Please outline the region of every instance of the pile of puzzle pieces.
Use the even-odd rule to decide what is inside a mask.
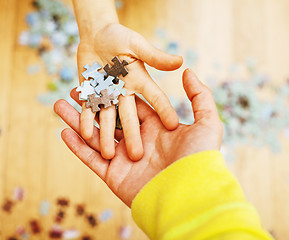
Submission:
[[[42,239],[41,236],[47,235],[49,239],[68,239],[91,240],[95,239],[87,233],[82,233],[83,225],[82,223],[80,229],[74,228],[66,228],[65,223],[67,218],[71,218],[71,207],[74,207],[73,211],[76,217],[83,221],[90,226],[91,229],[96,229],[99,225],[104,223],[113,218],[113,211],[109,209],[105,209],[98,213],[88,211],[86,204],[82,203],[75,204],[68,198],[64,197],[60,197],[55,200],[54,204],[46,200],[42,201],[39,208],[39,213],[42,218],[36,218],[34,217],[27,222],[17,226],[13,234],[5,239],[8,240],[26,240],[31,238],[36,239]],[[17,213],[14,208],[21,202],[25,200],[26,192],[24,188],[18,187],[14,189],[13,198],[7,198],[3,201],[1,214],[6,214],[4,215],[9,218],[8,214],[13,214]],[[52,226],[44,224],[45,216],[48,216],[53,217],[53,225]],[[0,240],[4,239],[3,233],[0,227]],[[125,229],[131,227],[123,225],[125,226],[120,226],[120,229]],[[120,234],[120,238],[122,239],[121,231]],[[0,212],[1,210],[1,204],[0,206]]]
[[[82,76],[86,79],[75,91],[80,92],[79,99],[86,102],[86,107],[92,109],[92,112],[99,112],[102,106],[106,108],[111,106],[111,101],[115,106],[119,102],[117,98],[121,95],[125,96],[126,90],[124,87],[124,82],[118,78],[121,74],[124,78],[128,73],[127,69],[124,67],[129,64],[125,60],[121,62],[118,57],[113,57],[112,61],[114,65],[110,66],[109,64],[105,65],[102,72],[98,71],[102,68],[96,61],[91,67],[87,64],[83,67],[87,70],[82,73]]]

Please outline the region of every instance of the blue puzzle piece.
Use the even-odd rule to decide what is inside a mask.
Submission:
[[[48,214],[50,207],[50,203],[47,201],[42,201],[40,205],[40,214],[43,216],[49,215]]]
[[[99,219],[102,223],[103,222],[107,221],[113,217],[113,213],[112,210],[108,209],[105,210],[99,214]]]

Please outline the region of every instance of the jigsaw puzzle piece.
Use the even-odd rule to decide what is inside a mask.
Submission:
[[[104,80],[104,79],[98,82],[98,84],[95,88],[96,93],[98,94],[102,93],[100,92],[106,89],[109,89],[110,86],[114,84],[113,83],[114,77],[110,76],[108,77]],[[110,90],[109,93],[110,94],[111,94]]]
[[[109,93],[108,89],[105,89],[101,91],[101,96],[102,102],[104,106],[104,108],[110,107],[111,105],[111,101],[114,101],[115,100],[115,96],[113,94],[109,94]]]
[[[89,102],[86,102],[86,107],[92,109],[92,112],[98,112],[101,110],[100,105],[103,105],[105,109],[111,106],[111,101],[115,102],[115,97],[113,94],[109,94],[109,93],[108,89],[105,89],[101,91],[101,96],[99,97],[95,94],[90,95],[88,96],[89,100]]]
[[[126,94],[126,89],[124,88],[125,82],[121,80],[120,79],[118,84],[112,84],[114,85],[110,86],[110,90],[117,98],[120,94],[121,95],[125,96]]]
[[[87,100],[89,99],[89,95],[94,94],[95,92],[95,90],[93,86],[91,86],[90,81],[86,81],[82,82],[81,86],[77,87],[76,91],[81,93],[79,95],[79,100]]]
[[[82,75],[87,81],[90,77],[91,78],[95,79],[98,74],[100,73],[97,71],[101,69],[101,66],[96,62],[91,66],[90,66],[87,64],[83,67],[87,70],[82,73]]]
[[[94,76],[93,80],[91,80],[91,85],[94,87],[98,86],[97,85],[105,80],[105,75],[107,74],[103,73],[97,72]]]
[[[88,98],[89,98],[89,102],[86,102],[86,106],[87,108],[91,108],[92,112],[99,112],[101,110],[99,106],[101,103],[101,98],[96,96],[95,92],[94,94],[89,95]]]
[[[127,64],[128,66],[128,62],[124,60],[124,61],[121,62],[119,58],[117,56],[113,58],[112,61],[115,64],[112,66],[108,65],[110,64],[105,65],[104,69],[109,76],[112,76],[116,78],[120,75],[122,75],[124,77],[129,73],[125,67]]]

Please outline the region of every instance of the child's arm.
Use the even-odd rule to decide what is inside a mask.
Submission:
[[[138,225],[151,239],[194,240],[208,239],[225,240],[243,240],[272,239],[272,237],[262,228],[258,214],[253,206],[248,202],[244,196],[240,186],[233,175],[229,172],[224,163],[223,157],[219,151],[205,151],[184,158],[176,162],[159,174],[145,186],[135,198],[132,204],[132,214],[135,221]]]
[[[140,133],[139,121],[137,116],[134,93],[141,93],[152,105],[156,110],[166,128],[171,130],[176,128],[178,124],[178,118],[167,97],[150,77],[145,68],[144,62],[151,66],[161,70],[174,70],[178,68],[182,65],[182,58],[180,57],[167,54],[153,47],[139,34],[119,24],[113,0],[74,0],[73,2],[80,34],[80,42],[77,57],[80,82],[85,81],[81,74],[84,70],[83,66],[97,62],[102,66],[111,63],[111,59],[116,55],[122,60],[126,60],[129,64],[127,68],[129,72],[127,76],[121,79],[125,82],[125,86],[128,95],[119,97],[119,112],[129,157],[133,160],[139,160],[143,155],[143,148]],[[114,106],[101,110],[99,115],[100,133],[100,145],[101,155],[106,159],[112,159],[115,154],[115,141],[114,143],[116,111]],[[87,109],[83,103],[83,109],[80,122],[81,131],[81,135],[85,140],[89,140],[92,136],[93,132],[93,124],[95,117],[90,108]]]
[[[99,141],[89,141],[85,143],[79,138],[79,114],[67,102],[60,100],[55,105],[55,110],[65,122],[69,124],[74,131],[67,129],[63,130],[62,137],[67,146],[92,170],[96,173],[123,202],[132,208],[133,217],[137,223],[151,239],[165,240],[166,239],[180,240],[197,239],[235,239],[270,239],[269,235],[262,229],[257,213],[254,209],[246,200],[236,180],[224,165],[223,159],[219,151],[222,140],[222,124],[219,118],[217,109],[211,92],[191,71],[186,70],[183,77],[183,85],[188,97],[192,103],[195,121],[192,125],[184,125],[180,124],[176,130],[170,131],[164,128],[156,112],[141,100],[137,100],[137,109],[141,124],[141,131],[145,152],[144,157],[138,162],[131,162],[125,150],[124,138],[120,135],[116,136],[119,141],[116,148],[116,157],[109,163],[102,158],[99,153]],[[77,100],[78,95],[73,90],[72,97]],[[99,133],[95,128],[95,139]]]
[[[73,0],[74,9],[79,29],[79,33],[81,40],[90,39],[88,38],[93,38],[96,32],[108,24],[114,23],[118,23],[118,18],[117,14],[115,10],[114,0]]]

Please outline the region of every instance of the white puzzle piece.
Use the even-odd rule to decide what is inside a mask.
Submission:
[[[92,87],[90,81],[85,81],[80,85],[82,86],[77,87],[76,91],[81,93],[79,95],[79,100],[88,100],[88,96],[95,93],[95,90],[93,86]]]
[[[95,79],[99,73],[98,70],[102,69],[101,68],[101,66],[96,62],[91,66],[90,66],[87,64],[83,67],[87,70],[82,73],[82,75],[87,81],[90,77],[91,78]]]
[[[110,76],[105,80],[103,78],[103,80],[98,82],[98,84],[95,88],[95,92],[98,94],[100,94],[101,91],[107,89],[109,90],[109,94],[113,93],[111,92],[109,87],[112,85],[113,85],[113,83],[114,77]]]
[[[117,98],[120,94],[121,95],[125,96],[126,94],[126,89],[124,88],[125,82],[121,80],[120,79],[118,84],[112,84],[114,85],[110,86],[110,90]]]

